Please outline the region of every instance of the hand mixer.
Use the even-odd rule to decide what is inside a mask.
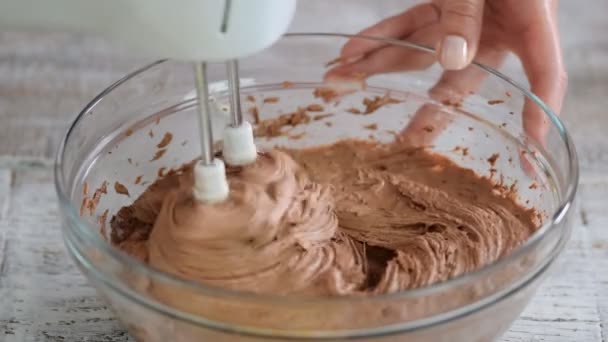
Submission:
[[[252,127],[242,116],[239,90],[238,59],[270,47],[287,30],[295,12],[296,0],[182,0],[178,1],[156,0],[56,0],[49,1],[29,0],[1,0],[0,5],[0,29],[31,29],[72,31],[98,34],[120,42],[142,56],[174,59],[193,62],[198,102],[202,158],[194,167],[195,184],[193,191],[196,200],[207,203],[216,203],[227,199],[229,190],[224,163],[214,156],[206,70],[206,62],[226,61],[232,117],[230,125],[225,128],[223,140],[223,158],[230,165],[244,165],[254,162],[257,156]]]

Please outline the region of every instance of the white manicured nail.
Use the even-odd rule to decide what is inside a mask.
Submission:
[[[448,70],[458,70],[462,69],[466,67],[468,63],[467,52],[467,41],[463,37],[454,35],[449,35],[444,38],[441,47],[440,56],[439,61],[444,68]]]

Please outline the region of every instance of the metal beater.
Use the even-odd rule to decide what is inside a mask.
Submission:
[[[202,159],[195,165],[194,172],[195,178],[194,195],[198,200],[208,203],[220,202],[226,199],[229,192],[229,188],[225,172],[225,166],[223,161],[214,157],[212,127],[209,103],[209,94],[206,70],[206,63],[196,63],[194,67],[198,104]],[[243,119],[240,98],[240,85],[237,60],[232,59],[226,62],[228,81],[228,88],[231,106],[231,124],[225,128],[223,136],[223,158],[230,165],[244,165],[254,162],[257,156],[257,151],[254,141],[252,125]]]

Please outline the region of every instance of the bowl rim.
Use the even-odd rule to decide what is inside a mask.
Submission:
[[[451,279],[424,287],[370,297],[339,296],[333,297],[293,297],[268,294],[258,294],[210,286],[157,270],[117,249],[104,239],[80,219],[76,205],[71,202],[62,167],[65,156],[64,152],[72,134],[82,119],[100,102],[116,88],[148,70],[168,61],[166,58],[148,64],[126,75],[106,88],[96,96],[83,108],[70,125],[61,141],[56,155],[54,169],[55,187],[61,207],[71,219],[78,223],[78,234],[124,265],[138,273],[183,287],[190,288],[199,293],[211,296],[232,298],[231,299],[286,303],[326,304],[330,302],[348,301],[393,300],[426,296],[441,292],[452,287],[468,283],[500,269],[504,265],[528,252],[540,242],[554,226],[562,222],[573,205],[578,186],[579,176],[578,158],[572,139],[559,118],[543,101],[525,87],[498,71],[492,68],[475,61],[471,64],[519,90],[523,96],[529,99],[543,111],[551,124],[556,127],[565,146],[569,161],[567,185],[559,204],[548,220],[541,225],[525,242],[515,248],[507,255],[474,271],[465,273]],[[319,37],[332,38],[352,38],[372,40],[434,54],[435,49],[419,44],[397,39],[355,34],[318,32],[286,33],[281,39],[298,37],[313,38]],[[444,317],[443,321],[462,316],[461,310],[476,303],[474,302],[464,307],[453,308],[444,313],[452,317]],[[513,289],[505,288],[491,295],[490,298],[499,299],[510,293]],[[542,262],[545,266],[551,262],[549,258]],[[425,320],[417,319],[406,323],[412,323]],[[535,274],[529,274],[527,278],[535,278]],[[480,308],[473,307],[468,313]],[[542,271],[546,267],[541,267],[536,272]],[[553,258],[558,254],[554,253],[549,256]]]

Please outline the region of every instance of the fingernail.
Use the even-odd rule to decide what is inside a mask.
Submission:
[[[467,66],[467,41],[463,37],[454,35],[449,35],[444,38],[441,47],[440,56],[439,60],[441,64],[445,69],[450,70],[458,70],[462,69]]]

